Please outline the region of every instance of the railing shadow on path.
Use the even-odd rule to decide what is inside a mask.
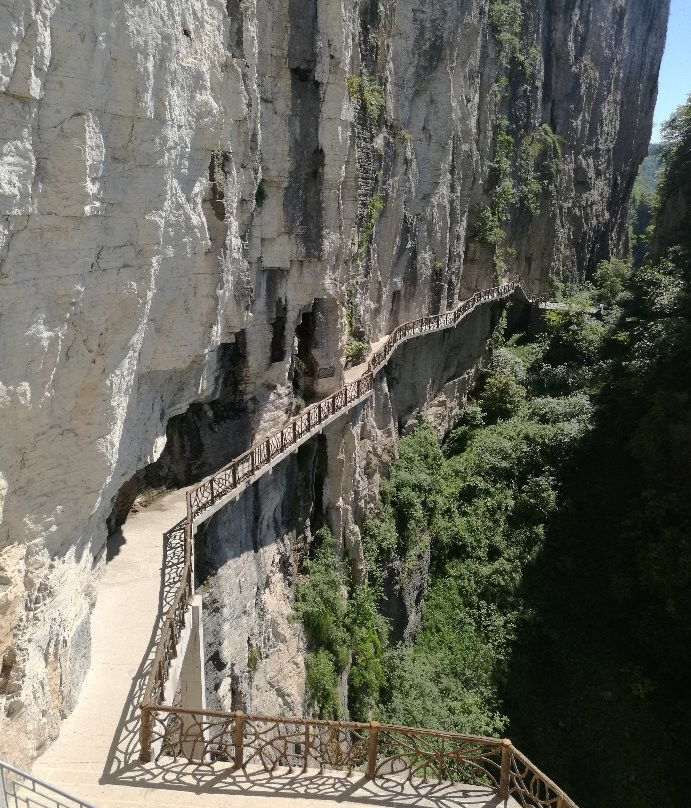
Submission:
[[[495,790],[456,783],[424,782],[420,779],[393,775],[372,780],[359,773],[348,774],[335,772],[275,770],[269,771],[251,766],[246,769],[210,764],[205,766],[172,760],[168,763],[142,764],[128,768],[117,780],[118,785],[183,791],[187,793],[238,796],[266,797],[353,802],[362,805],[414,808],[497,808],[508,804]]]
[[[162,562],[157,616],[144,658],[134,676],[122,714],[99,782],[103,784],[118,784],[121,773],[139,766],[139,739],[141,720],[140,706],[150,674],[151,667],[160,638],[163,625],[163,618],[172,604],[178,588],[185,560],[185,518],[163,533]]]

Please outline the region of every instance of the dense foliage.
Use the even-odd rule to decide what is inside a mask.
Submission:
[[[642,256],[633,264],[616,259],[599,264],[592,285],[567,299],[568,305],[545,312],[542,333],[495,340],[495,351],[481,374],[474,401],[440,447],[434,429],[424,422],[399,442],[399,455],[381,489],[380,503],[363,527],[367,583],[354,588],[339,561],[317,550],[296,602],[315,649],[308,661],[308,685],[322,714],[338,713],[338,676],[352,662],[347,691],[348,710],[357,719],[373,715],[391,722],[495,735],[506,733],[585,808],[643,808],[653,804],[682,805],[686,798],[685,765],[691,751],[691,697],[688,686],[691,652],[691,260],[687,235],[669,249],[665,217],[661,212],[656,231],[646,227],[655,260]],[[691,103],[678,112],[665,130],[661,211],[674,198],[691,199]],[[390,588],[422,581],[422,626],[411,643],[396,635],[389,641],[376,607],[383,608]],[[691,233],[689,211],[680,211],[675,232]]]
[[[382,648],[386,640],[386,625],[377,612],[375,594],[367,584],[352,586],[347,568],[334,551],[334,538],[326,527],[316,533],[304,570],[295,585],[295,612],[302,622],[311,645],[305,661],[307,689],[312,706],[322,718],[336,718],[344,714],[340,689],[344,672],[349,669],[347,683],[348,702],[351,716],[357,718],[369,718],[383,682]]]

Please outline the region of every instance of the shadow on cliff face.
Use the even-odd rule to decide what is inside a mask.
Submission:
[[[327,463],[325,438],[321,435],[302,446],[253,485],[236,501],[230,502],[197,531],[195,546],[197,588],[204,593],[204,632],[207,709],[255,711],[252,700],[256,695],[253,684],[258,660],[267,660],[269,655],[280,658],[288,648],[290,625],[281,625],[281,614],[265,611],[264,594],[273,591],[271,602],[283,588],[274,588],[279,575],[289,592],[292,588],[298,568],[315,530],[324,523],[323,500]],[[254,607],[248,607],[249,594],[238,597],[238,580],[243,593],[254,592]],[[302,709],[302,703],[282,703],[291,712]],[[255,649],[259,656],[251,663],[250,649]],[[287,609],[292,609],[291,598],[286,598]],[[284,671],[287,682],[291,672]],[[280,639],[271,639],[276,631]]]
[[[321,87],[315,76],[316,59],[315,48],[315,39],[317,31],[317,0],[290,0],[289,7],[290,32],[288,50],[288,62],[291,78],[291,113],[289,119],[289,150],[291,167],[283,202],[284,216],[289,225],[289,231],[295,235],[300,248],[300,259],[321,258],[323,239],[323,226],[322,195],[325,154],[319,142],[319,127],[321,107]]]
[[[217,374],[214,399],[206,403],[192,403],[185,412],[170,419],[166,426],[166,446],[158,460],[138,471],[121,486],[115,499],[111,513],[107,520],[109,536],[114,536],[127,517],[136,499],[144,492],[184,487],[200,480],[224,465],[247,449],[251,428],[251,402],[246,395],[247,350],[245,331],[238,332],[234,343],[221,344],[217,350]]]

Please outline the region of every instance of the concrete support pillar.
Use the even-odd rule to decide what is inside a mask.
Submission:
[[[190,603],[190,612],[191,622],[189,639],[187,643],[181,668],[179,682],[180,706],[186,709],[203,711],[206,707],[203,634],[201,596],[195,596]],[[204,740],[198,719],[194,716],[185,716],[183,721],[185,742],[182,751],[188,758],[197,761],[204,760]]]
[[[186,615],[184,628],[179,639],[176,657],[171,660],[163,695],[163,703],[193,710],[204,710],[206,706],[205,691],[204,653],[201,596],[195,594],[190,601]],[[185,740],[177,753],[188,757],[192,760],[200,760],[204,753],[200,728],[195,730],[199,722],[194,716],[185,716],[183,723],[183,731]],[[161,751],[161,739],[152,744],[152,755],[155,760]]]

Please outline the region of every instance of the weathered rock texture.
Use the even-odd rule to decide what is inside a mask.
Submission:
[[[365,568],[359,524],[377,500],[381,476],[394,458],[398,434],[417,422],[416,415],[422,409],[443,435],[458,416],[503,306],[494,303],[476,311],[455,329],[401,345],[385,370],[376,377],[374,395],[300,449],[213,518],[196,536],[197,583],[204,594],[204,638],[206,650],[207,707],[273,714],[294,714],[309,710],[304,687],[304,635],[292,609],[294,581],[315,530],[326,523],[338,539],[337,552],[349,557],[354,576],[361,579]],[[421,599],[425,589],[427,557],[407,576],[393,569],[386,605],[395,636],[411,636],[419,627]]]
[[[137,489],[153,480],[175,483],[198,476],[277,424],[298,396],[324,392],[339,383],[347,334],[373,340],[403,320],[451,307],[462,293],[493,281],[490,247],[473,242],[478,211],[490,196],[497,123],[504,116],[516,146],[540,124],[548,124],[563,142],[560,164],[534,215],[513,204],[504,225],[517,254],[506,263],[538,291],[547,288],[549,272],[571,277],[591,271],[595,260],[621,247],[628,193],[649,136],[668,0],[524,0],[519,52],[531,58],[505,68],[488,19],[488,0],[97,0],[0,0],[0,757],[22,762],[58,733],[60,719],[74,704],[89,657],[89,612],[96,596],[109,515],[121,520]],[[347,78],[368,72],[382,88],[384,108],[348,95]]]

